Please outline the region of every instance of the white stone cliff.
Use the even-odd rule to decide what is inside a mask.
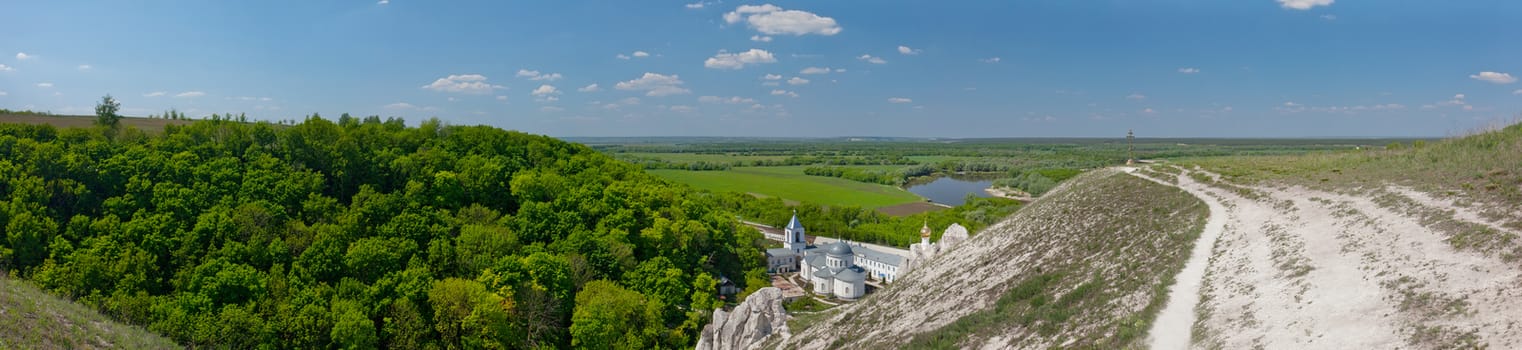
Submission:
[[[783,340],[791,336],[786,324],[787,314],[783,307],[783,297],[780,289],[773,287],[768,287],[757,290],[731,311],[715,310],[712,322],[702,330],[696,349],[701,350],[718,350],[749,349],[757,347],[768,337],[774,334],[780,334]]]

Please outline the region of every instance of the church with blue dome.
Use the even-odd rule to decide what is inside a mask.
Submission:
[[[770,272],[779,273],[797,272],[812,285],[810,289],[817,295],[851,300],[864,296],[866,288],[865,282],[870,279],[891,283],[899,274],[904,258],[897,255],[878,252],[867,247],[842,241],[837,241],[816,246],[808,244],[805,230],[795,213],[783,231],[783,248],[767,249],[766,255]]]

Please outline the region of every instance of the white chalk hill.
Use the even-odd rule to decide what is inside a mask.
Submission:
[[[770,336],[760,348],[816,349],[853,348],[1038,348],[1094,345],[1105,348],[1139,346],[1144,340],[1151,319],[1161,307],[1171,278],[1179,271],[1205,221],[1207,209],[1201,201],[1178,189],[1105,168],[1076,177],[1017,213],[961,243],[936,254],[889,287],[858,302],[829,310],[830,314],[787,336]]]

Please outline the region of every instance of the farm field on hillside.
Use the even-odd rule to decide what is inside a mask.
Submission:
[[[0,123],[33,124],[47,124],[59,128],[66,128],[73,127],[86,128],[95,126],[96,116],[76,116],[13,114],[0,114]],[[129,126],[150,132],[160,132],[167,125],[184,125],[189,124],[193,121],[187,120],[157,119],[133,117],[127,117],[122,119],[123,126]]]

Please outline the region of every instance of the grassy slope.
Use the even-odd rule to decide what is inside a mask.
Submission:
[[[1098,170],[1078,177],[1000,223],[910,272],[894,285],[853,305],[799,319],[791,339],[780,348],[957,348],[989,346],[1026,348],[1055,347],[1121,348],[1137,346],[1164,301],[1171,277],[1179,271],[1203,225],[1208,210],[1202,202],[1182,191],[1110,170]]]
[[[28,282],[13,279],[0,275],[0,349],[86,349],[109,348],[138,349],[171,349],[180,347],[169,340],[138,327],[121,324],[111,320],[88,307],[48,294]]]
[[[1454,195],[1478,202],[1474,207],[1484,209],[1482,213],[1486,218],[1504,223],[1509,228],[1522,229],[1522,199],[1522,124],[1515,124],[1502,129],[1431,143],[1417,148],[1409,143],[1396,150],[1373,150],[1317,153],[1304,156],[1240,157],[1223,157],[1181,160],[1183,164],[1200,166],[1220,174],[1229,181],[1249,183],[1271,182],[1295,184],[1334,190],[1343,190],[1388,184],[1407,186],[1431,193]]]
[[[811,176],[803,174],[804,165],[783,167],[743,167],[720,171],[648,170],[653,174],[674,181],[691,185],[698,188],[719,191],[732,191],[780,197],[784,199],[834,206],[857,206],[872,208],[922,201],[916,194],[891,186],[865,183],[833,177]]]

